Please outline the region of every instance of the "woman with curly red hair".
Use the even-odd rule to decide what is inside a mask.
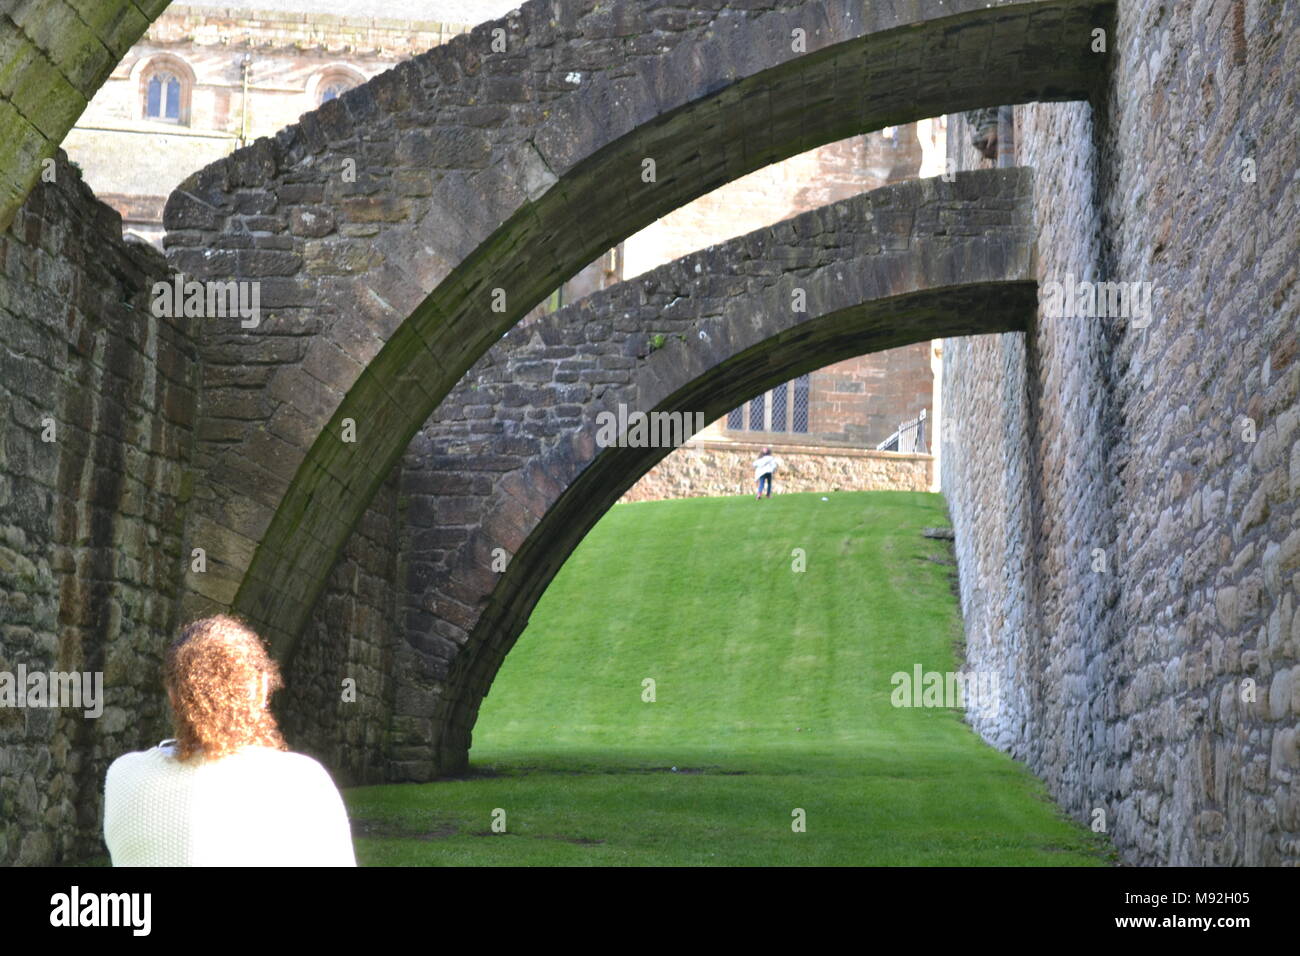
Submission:
[[[196,621],[185,628],[166,654],[164,677],[177,737],[147,751],[123,755],[110,766],[105,783],[104,835],[114,865],[183,866],[187,865],[356,866],[344,802],[325,769],[309,756],[289,752],[268,706],[270,693],[283,686],[278,667],[253,631],[236,619],[222,615]]]

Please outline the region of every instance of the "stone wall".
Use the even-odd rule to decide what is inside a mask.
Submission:
[[[390,754],[388,732],[402,673],[398,669],[399,610],[409,534],[398,496],[400,467],[386,481],[341,554],[308,622],[300,648],[284,672],[286,688],[272,700],[284,735],[295,750],[310,754],[327,766],[339,786],[381,782]]]
[[[933,461],[930,455],[883,452],[861,449],[821,448],[772,444],[771,449],[781,464],[773,482],[773,495],[786,493],[879,490],[929,491]],[[645,474],[620,500],[629,502],[691,497],[754,494],[756,488],[753,470],[756,455],[762,453],[759,446],[696,440],[676,450]]]
[[[0,473],[0,670],[103,672],[103,715],[87,719],[82,708],[0,708],[0,864],[61,862],[100,848],[100,793],[108,763],[122,752],[159,742],[169,729],[160,682],[161,655],[177,625],[178,589],[188,557],[182,538],[197,384],[196,349],[184,321],[154,318],[149,303],[150,284],[166,272],[162,257],[146,246],[123,242],[118,215],[95,199],[60,153],[52,182],[37,185],[0,241]]]
[[[924,409],[932,422],[934,378],[930,359],[931,343],[925,342],[832,365],[811,374],[809,428],[815,439],[852,443],[873,447],[890,437],[901,423],[915,419]]]
[[[1121,4],[1111,41],[1109,90],[1096,105],[1017,107],[1017,163],[1034,167],[1041,281],[1095,279],[1153,283],[1150,326],[1123,318],[1054,318],[1044,306],[1030,335],[945,342],[943,482],[954,518],[970,665],[1001,670],[1008,693],[998,719],[974,721],[983,736],[1028,762],[1072,815],[1091,824],[1098,809],[1128,864],[1300,864],[1300,770],[1296,747],[1300,707],[1300,529],[1300,394],[1295,155],[1300,133],[1293,78],[1300,66],[1296,3],[1210,2],[1170,5],[1150,1]],[[959,154],[967,138],[954,121],[949,140]]]

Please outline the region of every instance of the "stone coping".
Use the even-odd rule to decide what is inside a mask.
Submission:
[[[850,446],[810,445],[769,441],[762,442],[709,438],[688,440],[680,447],[736,451],[771,448],[774,454],[852,457],[865,458],[878,458],[894,460],[915,460],[932,461],[934,456],[928,453],[902,453]]]

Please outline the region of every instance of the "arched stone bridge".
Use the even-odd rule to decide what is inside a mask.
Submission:
[[[404,646],[399,646],[392,671],[398,684],[389,747],[420,758],[386,761],[391,777],[420,779],[464,768],[478,706],[544,590],[579,541],[624,491],[671,449],[664,447],[600,447],[599,414],[624,405],[630,411],[700,414],[706,423],[780,381],[848,356],[948,336],[1024,330],[1036,308],[1030,171],[1006,169],[957,174],[956,181],[922,180],[871,191],[680,259],[512,331],[475,364],[420,431],[401,467],[406,522],[414,538],[432,542],[406,555]],[[508,562],[503,573],[493,571],[494,550]],[[807,301],[807,312],[793,308],[797,290]]]
[[[1091,50],[1092,29],[1108,20],[1110,4],[1078,0],[1031,2],[764,3],[744,11],[632,4],[534,3],[412,60],[186,181],[167,204],[168,245],[174,267],[201,280],[259,279],[266,317],[256,330],[209,324],[204,333],[204,425],[197,456],[200,480],[190,537],[209,544],[209,571],[188,578],[187,612],[230,605],[256,622],[281,652],[292,646],[347,536],[421,424],[475,360],[564,279],[636,229],[705,192],[768,163],[845,136],[955,110],[1013,102],[1085,98],[1101,74],[1102,56]],[[356,442],[345,441],[347,423],[355,423]]]

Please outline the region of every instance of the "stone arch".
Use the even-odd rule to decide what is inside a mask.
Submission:
[[[188,581],[187,610],[230,605],[259,624],[280,653],[291,646],[343,542],[421,424],[469,367],[529,309],[584,264],[654,218],[757,167],[856,133],[979,105],[1086,97],[1103,71],[1087,41],[1112,8],[1092,0],[1053,0],[986,5],[975,0],[862,5],[841,0],[781,4],[745,11],[532,1],[510,16],[409,61],[188,180],[171,196],[166,213],[173,264],[198,279],[258,279],[270,322],[260,330],[207,328],[198,508],[189,530],[209,545],[209,572]],[[506,52],[491,51],[494,29],[510,37]],[[794,31],[804,30],[807,53],[792,50]],[[653,183],[641,180],[647,157],[656,159]],[[245,374],[250,359],[267,370],[260,378]],[[349,420],[363,437],[345,441]]]
[[[953,183],[927,179],[874,190],[683,258],[513,330],[480,359],[426,423],[404,462],[402,478],[411,533],[454,545],[409,556],[405,636],[393,669],[402,683],[391,744],[404,758],[389,762],[394,779],[422,779],[464,769],[479,704],[545,588],[580,540],[628,487],[672,449],[597,446],[598,416],[623,404],[632,412],[701,413],[705,423],[783,380],[843,358],[939,337],[1025,330],[1036,310],[1030,172],[1018,168],[958,174]],[[792,310],[795,289],[802,290],[809,311]],[[502,574],[492,568],[503,552],[508,562]]]

